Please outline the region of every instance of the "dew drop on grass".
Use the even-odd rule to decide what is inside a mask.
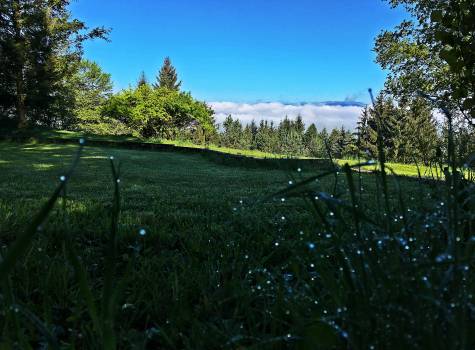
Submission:
[[[441,263],[443,262],[452,260],[452,255],[444,253],[445,254],[441,254],[436,257],[436,261],[437,263]]]
[[[79,140],[79,144],[81,145],[85,144],[85,139],[84,138],[80,138]]]
[[[330,212],[329,214],[330,216],[334,216],[335,215],[334,212]]]
[[[289,185],[293,185],[293,181],[291,179],[288,183]]]
[[[66,180],[66,176],[62,175],[61,177],[60,175],[60,180],[61,182],[65,182]]]
[[[139,230],[139,235],[141,236],[145,236],[146,234],[146,230],[142,228],[142,229]]]
[[[274,246],[275,245],[277,248],[279,246],[279,242],[275,242]]]
[[[300,172],[303,170],[300,168],[298,168],[297,171]]]
[[[286,219],[285,216],[282,216],[281,219],[283,221],[287,220]]]
[[[110,156],[109,158],[110,160],[114,160],[114,156]]]
[[[122,181],[119,179],[116,180],[118,184],[119,183]]]
[[[285,202],[287,200],[285,198],[281,198],[281,202]]]
[[[310,250],[314,250],[315,248],[315,244],[313,243],[309,243],[308,246]]]

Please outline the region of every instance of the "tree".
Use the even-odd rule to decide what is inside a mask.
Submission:
[[[109,99],[102,109],[101,116],[112,118],[125,124],[137,132],[142,136],[147,137],[156,137],[172,139],[184,131],[200,130],[206,138],[216,133],[213,116],[213,111],[206,103],[194,100],[191,94],[163,88],[153,89],[149,84],[140,86],[135,89],[124,90],[116,94]]]
[[[67,127],[73,121],[74,92],[69,89],[68,81],[75,72],[76,66],[82,56],[82,43],[86,40],[94,38],[105,38],[109,30],[102,28],[88,30],[85,23],[71,17],[68,10],[69,0],[56,1],[48,0],[13,0],[0,2],[0,78],[1,113],[0,118],[14,120],[20,128],[30,125],[43,125],[61,127]]]
[[[178,91],[180,88],[182,82],[178,80],[176,71],[175,67],[171,63],[170,57],[166,57],[157,77],[157,83],[153,84],[155,88],[165,88]]]
[[[69,81],[71,91],[74,91],[74,128],[96,134],[130,134],[131,130],[124,124],[120,121],[105,117],[101,115],[101,111],[104,105],[112,95],[112,86],[111,75],[103,72],[101,68],[97,63],[83,59],[78,65],[76,72]]]
[[[456,79],[451,79],[451,87],[454,97],[461,102],[460,108],[469,123],[475,125],[475,3],[471,0],[453,0],[448,2],[443,2],[441,7],[433,9],[431,13],[431,20],[434,24],[434,39],[439,42],[442,49],[439,55],[449,66],[451,74]]]
[[[320,136],[316,127],[313,122],[307,129],[305,133],[304,138],[305,151],[306,155],[313,157],[321,158],[325,158],[325,153],[323,141]]]
[[[142,71],[137,82],[137,86],[139,87],[145,85],[149,84],[148,83],[148,81],[144,71]]]

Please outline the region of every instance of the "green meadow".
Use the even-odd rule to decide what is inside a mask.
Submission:
[[[0,300],[13,306],[0,319],[4,332],[2,348],[38,348],[47,343],[53,348],[90,349],[111,346],[139,349],[165,348],[170,349],[222,348],[277,349],[297,348],[314,349],[365,348],[418,342],[421,347],[446,348],[430,336],[435,329],[447,330],[447,339],[455,342],[463,333],[465,341],[473,341],[468,322],[462,329],[456,311],[463,301],[471,303],[473,283],[470,273],[470,243],[460,250],[456,261],[443,250],[443,233],[447,220],[440,185],[416,178],[387,176],[389,212],[385,210],[385,198],[380,174],[331,165],[287,170],[243,166],[239,163],[219,164],[204,155],[181,152],[134,150],[125,148],[85,146],[72,176],[62,179],[77,156],[79,144],[1,142],[0,147],[0,236],[4,260],[16,239],[24,233],[58,186],[63,186],[55,204],[32,234],[21,256],[16,256],[8,278],[9,298]],[[446,291],[447,299],[435,303],[445,285],[449,265],[460,289]],[[450,310],[453,303],[454,317],[443,323],[438,312],[442,307]]]

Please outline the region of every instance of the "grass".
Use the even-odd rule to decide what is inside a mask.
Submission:
[[[474,346],[473,294],[475,290],[473,251],[473,214],[462,208],[457,209],[459,223],[453,231],[447,218],[454,209],[445,197],[446,188],[443,182],[423,182],[410,178],[389,176],[389,213],[383,209],[380,179],[375,173],[353,173],[348,166],[335,172],[327,168],[302,168],[300,172],[226,166],[211,162],[201,155],[111,148],[85,147],[77,168],[62,188],[60,178],[70,166],[77,152],[77,144],[4,143],[0,144],[0,240],[4,258],[46,201],[60,188],[62,196],[15,265],[2,287],[0,326],[2,330],[0,348],[41,348],[47,344],[67,349],[123,348],[144,349],[213,349],[217,348],[278,349],[382,349],[414,348],[419,349],[467,349]]]
[[[131,136],[116,136],[94,135],[87,135],[88,140],[93,141],[108,142],[112,144],[134,144],[138,143],[153,144],[162,144],[174,146],[180,148],[187,147],[185,148],[207,149],[225,154],[237,155],[261,159],[280,159],[285,158],[288,156],[277,154],[264,152],[257,150],[248,150],[236,149],[211,145],[206,147],[202,145],[198,145],[188,141],[157,139],[149,139]],[[425,178],[439,178],[443,177],[439,169],[435,166],[430,167],[423,164],[412,164],[388,163],[386,164],[399,175],[403,176],[418,177],[419,175]],[[63,130],[35,130],[31,135],[34,139],[38,139],[46,142],[54,140],[59,140],[70,141],[75,143],[79,138],[85,136],[80,132],[75,132]],[[340,167],[347,163],[351,165],[357,164],[359,160],[351,159],[338,159],[336,162]],[[375,170],[378,166],[377,165],[365,169]],[[312,159],[310,158],[299,158],[302,159]]]

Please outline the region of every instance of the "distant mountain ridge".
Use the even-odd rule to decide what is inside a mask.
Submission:
[[[286,105],[300,106],[307,105],[326,106],[330,106],[351,107],[366,107],[367,105],[366,103],[355,101],[324,101],[320,102],[304,102],[294,103],[280,102]]]

